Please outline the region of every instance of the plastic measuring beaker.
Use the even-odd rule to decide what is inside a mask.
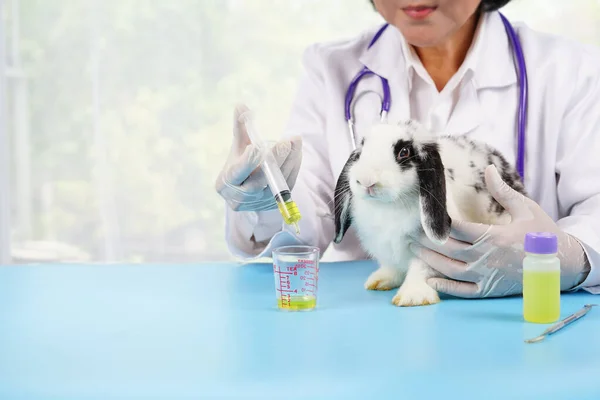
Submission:
[[[287,311],[307,311],[312,310],[316,307],[317,301],[318,276],[319,268],[319,255],[320,251],[317,247],[297,245],[299,246],[285,246],[277,248],[272,251],[277,303],[279,309]]]

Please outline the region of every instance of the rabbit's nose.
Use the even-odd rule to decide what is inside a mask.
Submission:
[[[371,196],[373,196],[375,193],[375,189],[377,185],[377,182],[373,183],[370,181],[363,181],[357,180],[357,183],[365,188],[365,191]]]

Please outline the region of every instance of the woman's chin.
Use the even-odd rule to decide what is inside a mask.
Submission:
[[[432,32],[431,33],[432,29],[414,29],[411,28],[403,30],[407,33],[402,33],[407,43],[415,47],[422,48],[427,48],[439,46],[443,41],[443,37],[436,32]]]

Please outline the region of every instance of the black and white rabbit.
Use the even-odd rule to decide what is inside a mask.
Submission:
[[[337,182],[334,198],[335,208],[335,243],[340,243],[349,227],[353,226],[365,251],[378,261],[380,267],[368,277],[364,287],[373,290],[388,290],[399,288],[392,301],[397,306],[415,306],[439,303],[438,293],[427,284],[427,278],[440,275],[409,251],[410,240],[424,233],[434,243],[444,244],[450,235],[451,218],[489,224],[504,224],[510,222],[510,216],[486,189],[484,171],[488,165],[494,164],[505,182],[520,193],[525,194],[525,190],[518,174],[498,151],[485,144],[472,141],[464,137],[434,137],[417,121],[408,121],[398,124],[376,124],[358,148],[350,155]]]

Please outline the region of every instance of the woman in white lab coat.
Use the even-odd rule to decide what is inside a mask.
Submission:
[[[301,80],[287,129],[274,151],[303,216],[299,235],[283,223],[261,171],[256,169],[259,159],[246,134],[235,118],[232,151],[216,182],[216,189],[227,202],[226,237],[229,248],[236,255],[247,259],[269,255],[276,246],[302,243],[318,246],[322,253],[329,247],[335,260],[350,260],[367,258],[351,229],[340,244],[334,244],[333,194],[337,179],[352,149],[344,108],[344,100],[349,83],[364,66],[389,81],[392,101],[387,120],[417,119],[437,131],[482,140],[495,147],[510,161],[516,160],[516,136],[519,101],[519,81],[510,42],[498,10],[511,0],[374,0],[374,7],[390,25],[369,49],[369,44],[379,26],[348,40],[311,45],[305,52],[303,59],[305,73]],[[534,31],[522,24],[512,23],[522,46],[528,77],[528,94],[524,181],[530,200],[525,201],[497,179],[487,183],[490,190],[513,216],[513,222],[506,226],[481,226],[453,221],[455,235],[445,246],[437,247],[423,240],[415,253],[450,279],[431,279],[428,284],[441,292],[464,297],[494,297],[520,293],[518,269],[523,252],[506,251],[509,247],[522,244],[524,233],[532,231],[552,231],[558,233],[561,252],[563,290],[585,289],[593,293],[600,293],[600,68],[600,51],[566,39]],[[354,117],[357,144],[368,127],[379,121],[382,87],[380,78],[372,76],[361,80],[355,92]],[[486,257],[470,247],[485,231],[488,243],[496,247],[494,260],[498,273],[489,274]],[[235,117],[243,110],[236,108]]]

